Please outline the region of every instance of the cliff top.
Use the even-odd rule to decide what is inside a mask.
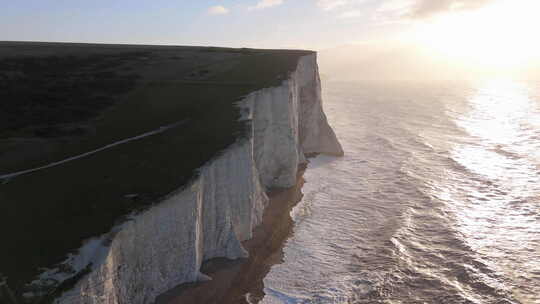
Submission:
[[[7,275],[10,285],[18,291],[40,272],[40,267],[49,267],[64,260],[67,254],[80,247],[84,239],[105,233],[132,211],[146,207],[187,183],[196,174],[196,170],[243,135],[244,124],[238,121],[240,115],[235,103],[251,92],[263,88],[279,85],[297,65],[299,57],[314,53],[309,51],[237,49],[206,47],[0,42],[0,177],[0,236],[4,241],[0,255],[0,273]],[[20,175],[7,174],[41,167],[45,168]]]

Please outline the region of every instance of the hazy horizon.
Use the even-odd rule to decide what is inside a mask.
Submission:
[[[92,1],[26,0],[4,1],[0,16],[0,215],[4,244],[0,253],[0,303],[26,303],[235,304],[354,303],[540,304],[540,77],[539,0],[96,0]]]
[[[391,80],[402,81],[452,81],[459,80],[470,81],[497,78],[530,79],[540,79],[540,61],[532,61],[527,67],[512,67],[474,66],[433,56],[413,46],[396,44],[390,45],[378,44],[366,44],[364,45],[346,45],[330,49],[319,51],[319,61],[322,77],[330,80],[351,81],[373,81],[377,80],[386,81]]]
[[[27,1],[7,3],[0,14],[0,41],[24,41],[188,45],[236,47],[309,49],[319,51],[323,73],[345,79],[446,79],[509,76],[537,78],[540,65],[540,41],[535,40],[534,29],[540,27],[536,12],[540,10],[540,2],[532,0],[442,0],[438,1],[420,0],[229,0],[181,1],[161,0],[150,3],[139,0],[127,2],[123,0],[112,3],[100,0],[89,3],[74,3],[63,1]],[[355,72],[370,69],[368,74]]]

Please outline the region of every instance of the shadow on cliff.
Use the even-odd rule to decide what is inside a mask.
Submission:
[[[270,199],[269,206],[265,210],[262,224],[255,229],[252,239],[245,241],[243,245],[250,255],[248,259],[231,260],[220,258],[209,260],[203,264],[201,271],[211,277],[212,281],[183,284],[162,295],[156,300],[156,304],[178,304],[182,303],[205,304],[218,303],[222,304],[257,303],[264,297],[264,285],[263,280],[273,265],[283,262],[283,246],[293,232],[294,223],[290,215],[291,210],[303,197],[301,190],[304,183],[303,174],[306,167],[302,167],[297,176],[297,183],[293,188],[271,190],[268,194]],[[249,294],[249,303],[247,298]]]

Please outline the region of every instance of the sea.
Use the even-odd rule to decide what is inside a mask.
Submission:
[[[341,158],[319,156],[312,159],[304,176],[303,198],[291,213],[294,223],[294,230],[284,247],[283,263],[274,265],[264,280],[264,304],[285,303],[491,304],[540,304],[540,82],[499,78],[467,82],[435,82],[431,83],[388,81],[323,82],[324,109],[347,155]]]

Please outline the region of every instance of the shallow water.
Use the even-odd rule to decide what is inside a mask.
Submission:
[[[468,84],[345,83],[331,82],[325,84],[325,110],[346,152],[345,158],[318,157],[311,162],[305,175],[304,198],[292,212],[295,223],[294,231],[284,248],[284,263],[274,266],[264,280],[266,296],[262,303],[507,303],[540,303],[540,83],[527,83],[508,80],[494,80]]]

